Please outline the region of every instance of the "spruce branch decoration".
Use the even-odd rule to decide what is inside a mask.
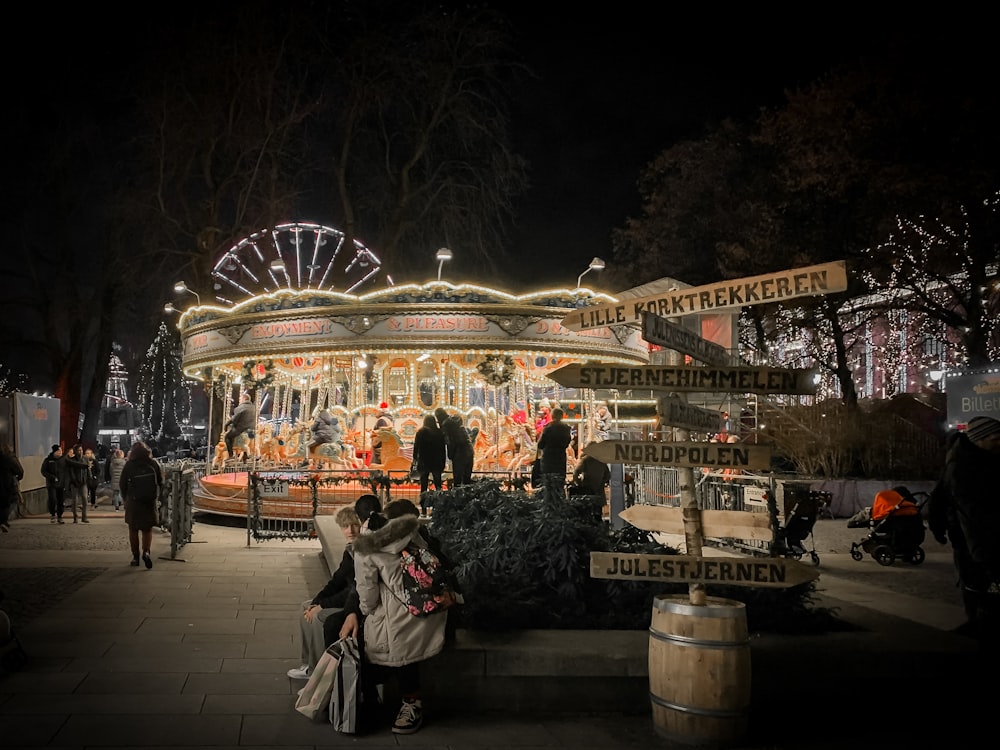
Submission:
[[[490,354],[485,357],[484,360],[477,365],[477,369],[487,384],[494,386],[499,386],[508,382],[513,375],[515,366],[512,358],[508,355],[496,355]]]

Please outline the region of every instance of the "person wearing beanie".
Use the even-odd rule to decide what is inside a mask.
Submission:
[[[929,500],[928,522],[935,539],[942,544],[950,540],[968,622],[958,628],[959,632],[977,637],[984,646],[996,649],[1000,632],[1000,595],[994,591],[1000,582],[1000,488],[994,470],[1000,457],[1000,421],[991,417],[979,416],[970,420],[965,431],[952,432],[947,439],[945,465],[941,478],[933,490]]]

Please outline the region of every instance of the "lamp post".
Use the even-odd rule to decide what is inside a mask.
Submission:
[[[576,289],[580,289],[582,280],[584,275],[591,271],[600,271],[605,269],[606,265],[604,261],[600,258],[595,256],[590,262],[588,268],[583,271],[579,276]]]
[[[452,251],[448,248],[442,246],[437,252],[435,257],[438,262],[438,267],[437,280],[440,281],[441,279],[442,268],[445,261],[450,261],[453,257]]]
[[[179,293],[186,292],[191,294],[195,296],[197,300],[199,307],[201,304],[200,295],[189,288],[183,280],[174,283],[174,289],[175,293]]]

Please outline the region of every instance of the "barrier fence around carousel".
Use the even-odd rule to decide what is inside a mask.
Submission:
[[[182,460],[182,461],[161,464],[164,476],[164,481],[159,497],[158,515],[160,529],[170,534],[170,560],[178,560],[178,551],[186,544],[193,541],[193,490],[197,478],[198,462]]]

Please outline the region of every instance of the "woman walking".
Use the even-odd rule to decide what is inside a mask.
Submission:
[[[153,566],[150,554],[153,527],[157,521],[157,505],[160,488],[163,482],[162,472],[158,463],[152,457],[149,449],[143,442],[136,442],[130,450],[128,458],[122,470],[119,482],[119,488],[125,500],[125,520],[129,530],[129,539],[132,556],[131,566],[138,566],[140,558],[140,533],[142,560],[148,570]]]

